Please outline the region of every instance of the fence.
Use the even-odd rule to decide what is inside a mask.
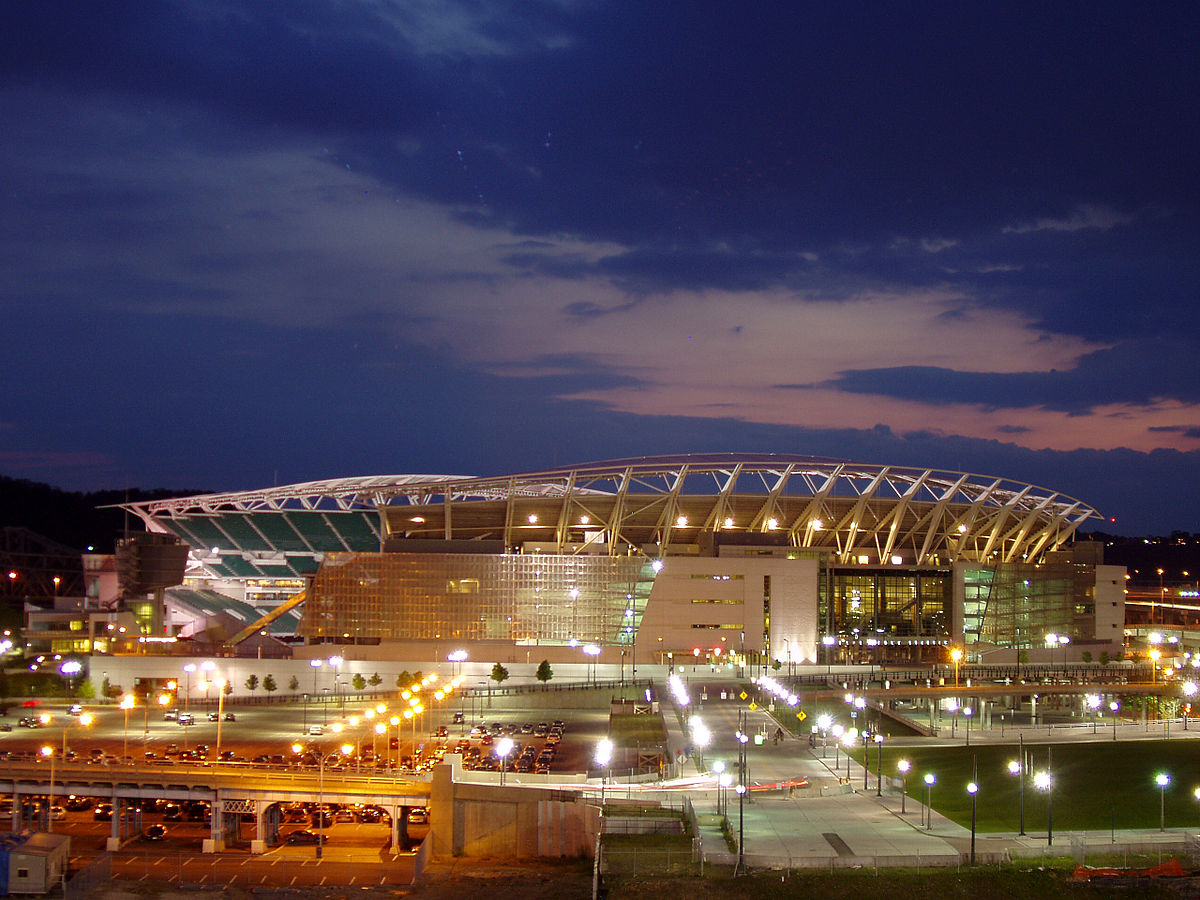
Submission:
[[[112,855],[104,852],[82,868],[63,885],[64,900],[80,900],[100,884],[111,880],[112,870]]]
[[[701,875],[700,864],[692,848],[649,849],[635,847],[615,849],[602,844],[598,870],[603,875]]]

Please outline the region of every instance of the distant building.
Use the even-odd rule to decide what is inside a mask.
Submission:
[[[461,645],[486,645],[494,658],[580,660],[583,648],[594,649],[601,662],[692,660],[910,662],[944,659],[946,645],[963,643],[972,659],[1015,662],[1019,652],[1049,660],[1048,633],[1070,640],[1053,646],[1054,660],[1122,653],[1124,571],[1103,563],[1100,545],[1071,542],[1076,529],[1099,514],[1075,498],[1004,478],[777,454],[699,454],[621,460],[504,476],[407,475],[344,479],[126,505],[153,533],[174,535],[191,547],[188,580],[227,594],[270,598],[257,608],[303,599],[297,632],[309,645],[339,644],[347,654],[367,658],[441,659]]]

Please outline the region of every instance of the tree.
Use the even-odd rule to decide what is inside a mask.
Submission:
[[[95,689],[93,684],[90,679],[83,679],[80,683],[76,695],[79,699],[89,700],[95,698]],[[7,690],[4,695],[7,696]]]
[[[106,698],[111,696],[111,684],[110,679],[106,676],[104,676],[101,688],[101,696]]]
[[[535,674],[536,679],[541,682],[545,683],[551,680],[553,676],[553,672],[548,660],[544,659],[539,665]]]
[[[507,669],[499,663],[495,663],[491,672],[490,678],[495,681],[498,685],[509,678],[509,673]]]
[[[379,673],[375,672],[368,680],[368,684],[373,688],[377,688],[381,684],[383,680]]]
[[[293,693],[297,692],[299,685],[299,679],[293,675],[290,679],[288,683],[288,687],[289,691]]]
[[[225,696],[227,697],[232,695],[234,690],[231,681],[225,681],[223,689],[222,689]]]
[[[1086,664],[1089,664],[1093,662],[1093,654],[1089,651],[1083,651],[1081,655],[1081,661]]]
[[[354,689],[361,692],[365,688],[367,683],[365,678],[359,673],[355,673],[352,678],[351,683]]]
[[[783,664],[781,660],[775,659],[772,663],[772,667],[774,671],[779,671],[782,667]]]
[[[421,670],[418,670],[412,674],[413,683],[421,683],[424,679],[425,676]]]
[[[264,678],[262,682],[263,689],[270,694],[277,690],[277,685],[272,674],[267,674]]]
[[[402,670],[396,677],[396,687],[404,689],[409,687],[412,683],[412,674],[406,670]]]
[[[248,691],[252,692],[257,689],[259,682],[258,676],[256,674],[252,674],[245,680],[245,685]]]

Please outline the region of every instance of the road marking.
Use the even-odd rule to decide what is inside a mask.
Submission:
[[[291,880],[292,881],[289,883],[289,887],[290,885],[294,885],[298,877],[294,875]]]

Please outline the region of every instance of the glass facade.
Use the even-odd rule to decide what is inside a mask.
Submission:
[[[345,635],[384,640],[438,640],[511,641],[517,644],[569,645],[572,641],[605,645],[632,644],[655,576],[649,560],[641,557],[577,556],[528,554],[329,553],[309,589],[299,633],[309,639],[341,638]]]
[[[952,625],[952,574],[942,571],[883,570],[843,570],[829,569],[823,573],[820,585],[820,616],[825,628],[824,634],[878,639],[903,638],[944,638],[950,636]]]
[[[1047,634],[1064,634],[1072,638],[1091,637],[1094,631],[1094,603],[1095,581],[1094,571],[1089,566],[1064,562],[1047,564],[1001,564],[992,569],[967,570],[964,574],[967,614],[964,620],[964,638],[967,643],[982,642],[1001,647],[1021,648],[1044,647]]]

